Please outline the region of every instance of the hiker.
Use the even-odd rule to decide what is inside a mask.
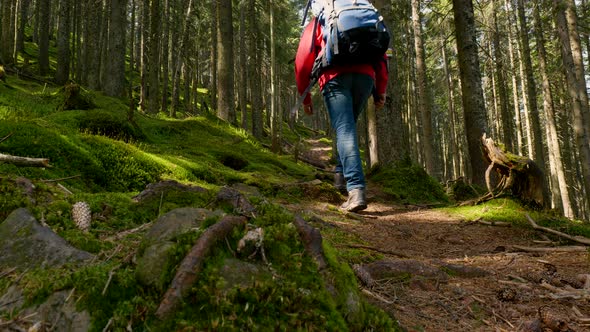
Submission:
[[[348,64],[346,59],[337,64],[325,65],[326,61],[327,44],[324,30],[328,26],[325,21],[334,15],[322,16],[322,12],[316,13],[312,4],[312,11],[316,15],[305,28],[301,36],[295,61],[295,72],[298,91],[303,99],[304,112],[308,115],[313,115],[313,106],[309,91],[314,74],[318,82],[324,102],[329,114],[331,125],[336,134],[336,141],[337,151],[334,184],[337,189],[341,190],[345,188],[348,193],[348,200],[340,207],[347,211],[356,212],[367,208],[366,195],[366,184],[359,150],[356,126],[357,120],[366,107],[368,98],[373,95],[376,110],[383,108],[386,96],[386,87],[388,78],[386,49],[373,59],[357,59]],[[327,2],[334,6],[334,2],[327,0]],[[389,34],[385,43],[389,44]],[[336,4],[344,1],[337,0]]]

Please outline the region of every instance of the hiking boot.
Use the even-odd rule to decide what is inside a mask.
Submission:
[[[346,182],[343,173],[335,173],[334,176],[334,187],[339,191],[344,194],[346,194]]]
[[[365,189],[363,188],[352,189],[348,194],[348,200],[340,206],[340,208],[351,212],[355,212],[363,210],[367,208]]]

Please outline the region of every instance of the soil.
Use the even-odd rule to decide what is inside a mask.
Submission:
[[[590,282],[583,278],[590,273],[589,251],[573,252],[528,252],[517,249],[513,246],[536,247],[551,247],[556,243],[546,244],[548,234],[530,227],[513,227],[486,225],[466,221],[437,210],[411,206],[401,206],[388,202],[377,184],[368,182],[368,209],[349,218],[326,202],[316,202],[304,207],[322,220],[321,224],[328,224],[350,235],[355,241],[349,245],[363,245],[368,252],[381,254],[383,260],[413,265],[418,272],[423,264],[440,268],[444,265],[458,266],[458,270],[447,271],[445,278],[433,280],[414,278],[388,278],[376,279],[368,285],[359,279],[359,285],[368,300],[392,315],[406,331],[590,331]],[[325,162],[330,149],[317,141],[310,141],[309,155]],[[331,243],[338,249],[348,245],[341,243]],[[478,271],[478,273],[462,273],[465,271]],[[560,241],[555,235],[550,240]]]

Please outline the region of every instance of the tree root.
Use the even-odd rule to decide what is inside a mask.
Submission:
[[[539,230],[556,235],[557,235],[563,238],[576,242],[587,245],[590,245],[590,239],[580,236],[572,236],[568,234],[563,233],[553,229],[540,226],[527,214],[526,213],[526,217],[530,224],[532,225],[533,229]]]
[[[161,319],[165,319],[169,317],[174,310],[180,303],[182,299],[187,293],[196,280],[199,272],[206,257],[215,243],[229,235],[236,226],[242,226],[246,224],[247,218],[239,216],[225,216],[218,222],[207,229],[199,238],[191,250],[185,257],[178,268],[176,274],[164,296],[156,312],[156,316]]]

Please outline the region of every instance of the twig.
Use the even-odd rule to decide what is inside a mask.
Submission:
[[[154,222],[148,222],[137,227],[129,230],[117,233],[117,234],[107,238],[106,240],[109,241],[118,240],[128,235],[141,231],[146,228],[150,226]]]
[[[515,245],[513,245],[512,248],[520,251],[531,252],[584,252],[588,251],[588,248],[583,246],[573,246],[551,247],[530,247]]]
[[[481,224],[492,226],[506,227],[510,227],[512,226],[511,224],[507,222],[489,221],[481,220],[476,221]]]
[[[101,295],[105,295],[109,285],[113,277],[115,269],[119,268],[117,267],[119,266],[115,267],[109,272],[109,277],[104,287]]]
[[[103,332],[107,332],[109,328],[113,321],[113,317],[111,317],[108,322],[107,324],[102,331]]]
[[[396,302],[386,299],[380,295],[372,292],[367,289],[363,288],[362,289],[362,293],[363,293],[372,297],[384,303],[389,304],[393,304]]]
[[[64,186],[58,183],[57,186],[68,195],[73,195],[73,193]]]
[[[13,133],[9,133],[8,135],[1,139],[0,138],[0,143],[4,142],[6,140],[11,136],[13,135]]]
[[[409,256],[405,255],[405,254],[393,251],[380,249],[378,248],[365,245],[351,244],[345,244],[343,245],[336,245],[336,247],[344,247],[361,249],[365,249],[385,254],[395,255],[396,256],[404,258],[409,258]]]
[[[57,182],[70,179],[81,177],[81,174],[77,175],[62,178],[56,179],[51,179],[41,180],[42,182],[47,183],[53,182]]]
[[[564,238],[571,240],[575,242],[581,243],[586,245],[590,245],[590,239],[580,236],[573,236],[558,231],[550,228],[540,226],[527,214],[526,213],[526,217],[533,228],[557,235]]]
[[[16,269],[16,267],[14,267],[4,272],[0,273],[0,278],[2,278],[7,275],[15,271]]]

